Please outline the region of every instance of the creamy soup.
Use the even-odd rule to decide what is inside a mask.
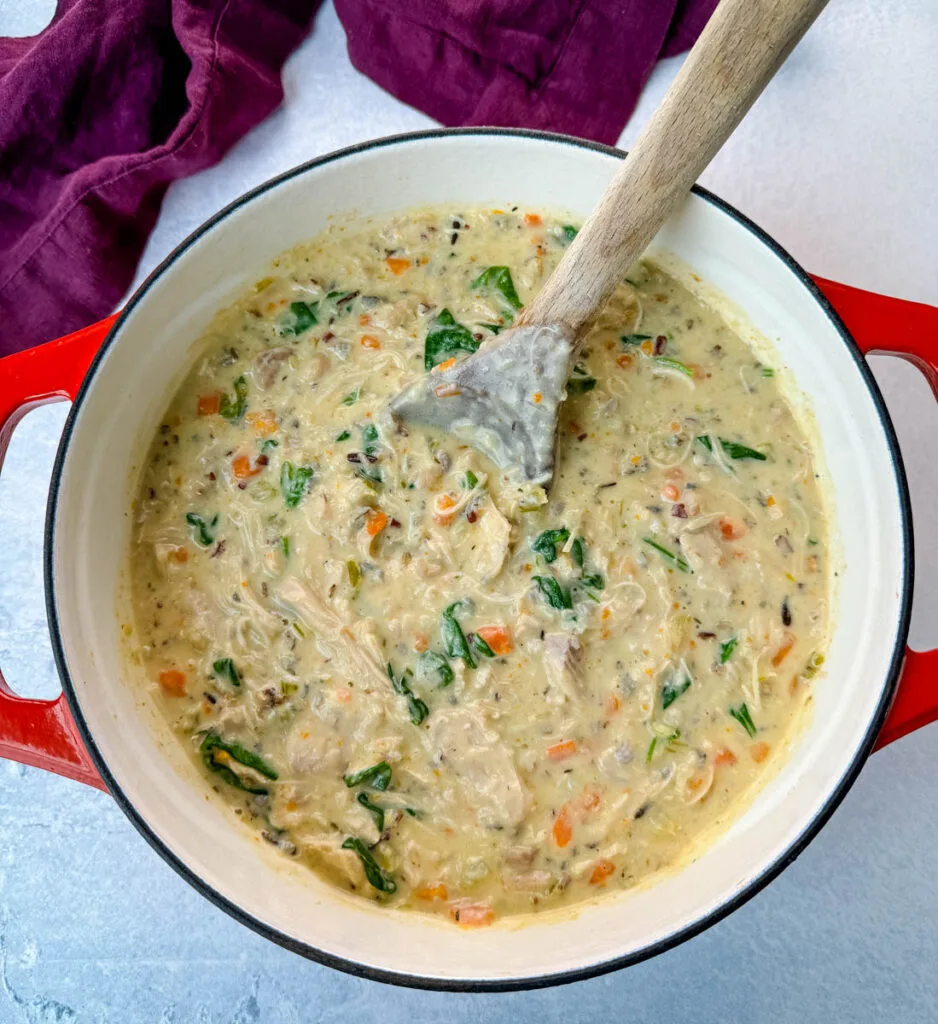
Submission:
[[[267,841],[339,886],[387,905],[447,915],[463,927],[568,904],[630,886],[689,857],[740,810],[779,757],[807,702],[828,641],[828,536],[811,445],[768,366],[715,313],[652,262],[635,265],[582,346],[561,415],[556,476],[550,491],[517,489],[477,451],[441,433],[396,426],[386,411],[389,397],[447,360],[463,358],[512,321],[554,268],[577,228],[540,210],[423,208],[384,220],[337,225],[278,259],[247,296],[217,315],[198,347],[198,359],[166,411],[141,476],[129,564],[133,599],[132,652],[173,729],[232,812]]]

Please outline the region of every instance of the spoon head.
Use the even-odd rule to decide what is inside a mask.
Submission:
[[[559,406],[564,397],[574,349],[574,333],[562,324],[548,325],[523,325],[501,333],[469,357],[445,369],[436,369],[395,397],[389,405],[395,419],[441,428],[486,455],[502,470],[520,481],[548,488],[552,478]]]

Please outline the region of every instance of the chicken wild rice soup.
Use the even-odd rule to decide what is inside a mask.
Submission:
[[[690,857],[740,810],[780,756],[806,705],[827,644],[830,571],[825,518],[811,446],[769,367],[716,314],[653,262],[633,267],[582,346],[561,414],[556,475],[550,492],[516,487],[479,453],[442,434],[396,426],[385,409],[389,398],[418,376],[476,349],[510,322],[555,267],[577,228],[546,212],[508,206],[502,209],[428,207],[382,220],[335,223],[318,238],[281,256],[248,295],[217,314],[200,343],[198,361],[172,400],[147,456],[136,500],[129,566],[133,613],[123,632],[157,703],[216,791],[257,835],[335,884],[386,905],[446,915],[465,928],[626,888]]]

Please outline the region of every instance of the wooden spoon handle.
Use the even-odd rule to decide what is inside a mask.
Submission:
[[[828,0],[722,0],[656,111],[549,280],[518,321],[523,324],[566,324],[578,335],[603,306],[624,275],[684,197],[821,10]]]

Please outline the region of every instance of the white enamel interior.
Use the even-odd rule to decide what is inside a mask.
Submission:
[[[368,967],[443,981],[515,981],[582,969],[643,950],[706,917],[782,859],[834,793],[855,757],[880,701],[897,637],[904,580],[900,497],[893,460],[875,406],[851,354],[817,302],[780,257],[731,216],[700,197],[692,197],[657,240],[738,305],[779,351],[814,410],[836,501],[833,513],[845,564],[826,676],[817,685],[813,718],[788,762],[745,814],[694,863],[648,888],[581,909],[578,915],[466,932],[412,914],[371,910],[319,883],[313,875],[272,856],[212,801],[190,767],[168,765],[172,747],[140,708],[121,661],[115,605],[128,530],[134,459],[155,430],[169,393],[190,363],[190,348],[215,309],[240,293],[278,252],[321,231],[330,214],[352,210],[371,215],[431,202],[548,205],[586,215],[616,167],[615,157],[560,141],[517,136],[452,135],[399,141],[343,156],[303,171],[237,207],[188,246],[141,294],[99,366],[78,413],[61,479],[53,537],[54,599],[64,656],[82,714],[104,760],[123,793],[155,836],[204,883],[252,918],[302,944]]]

